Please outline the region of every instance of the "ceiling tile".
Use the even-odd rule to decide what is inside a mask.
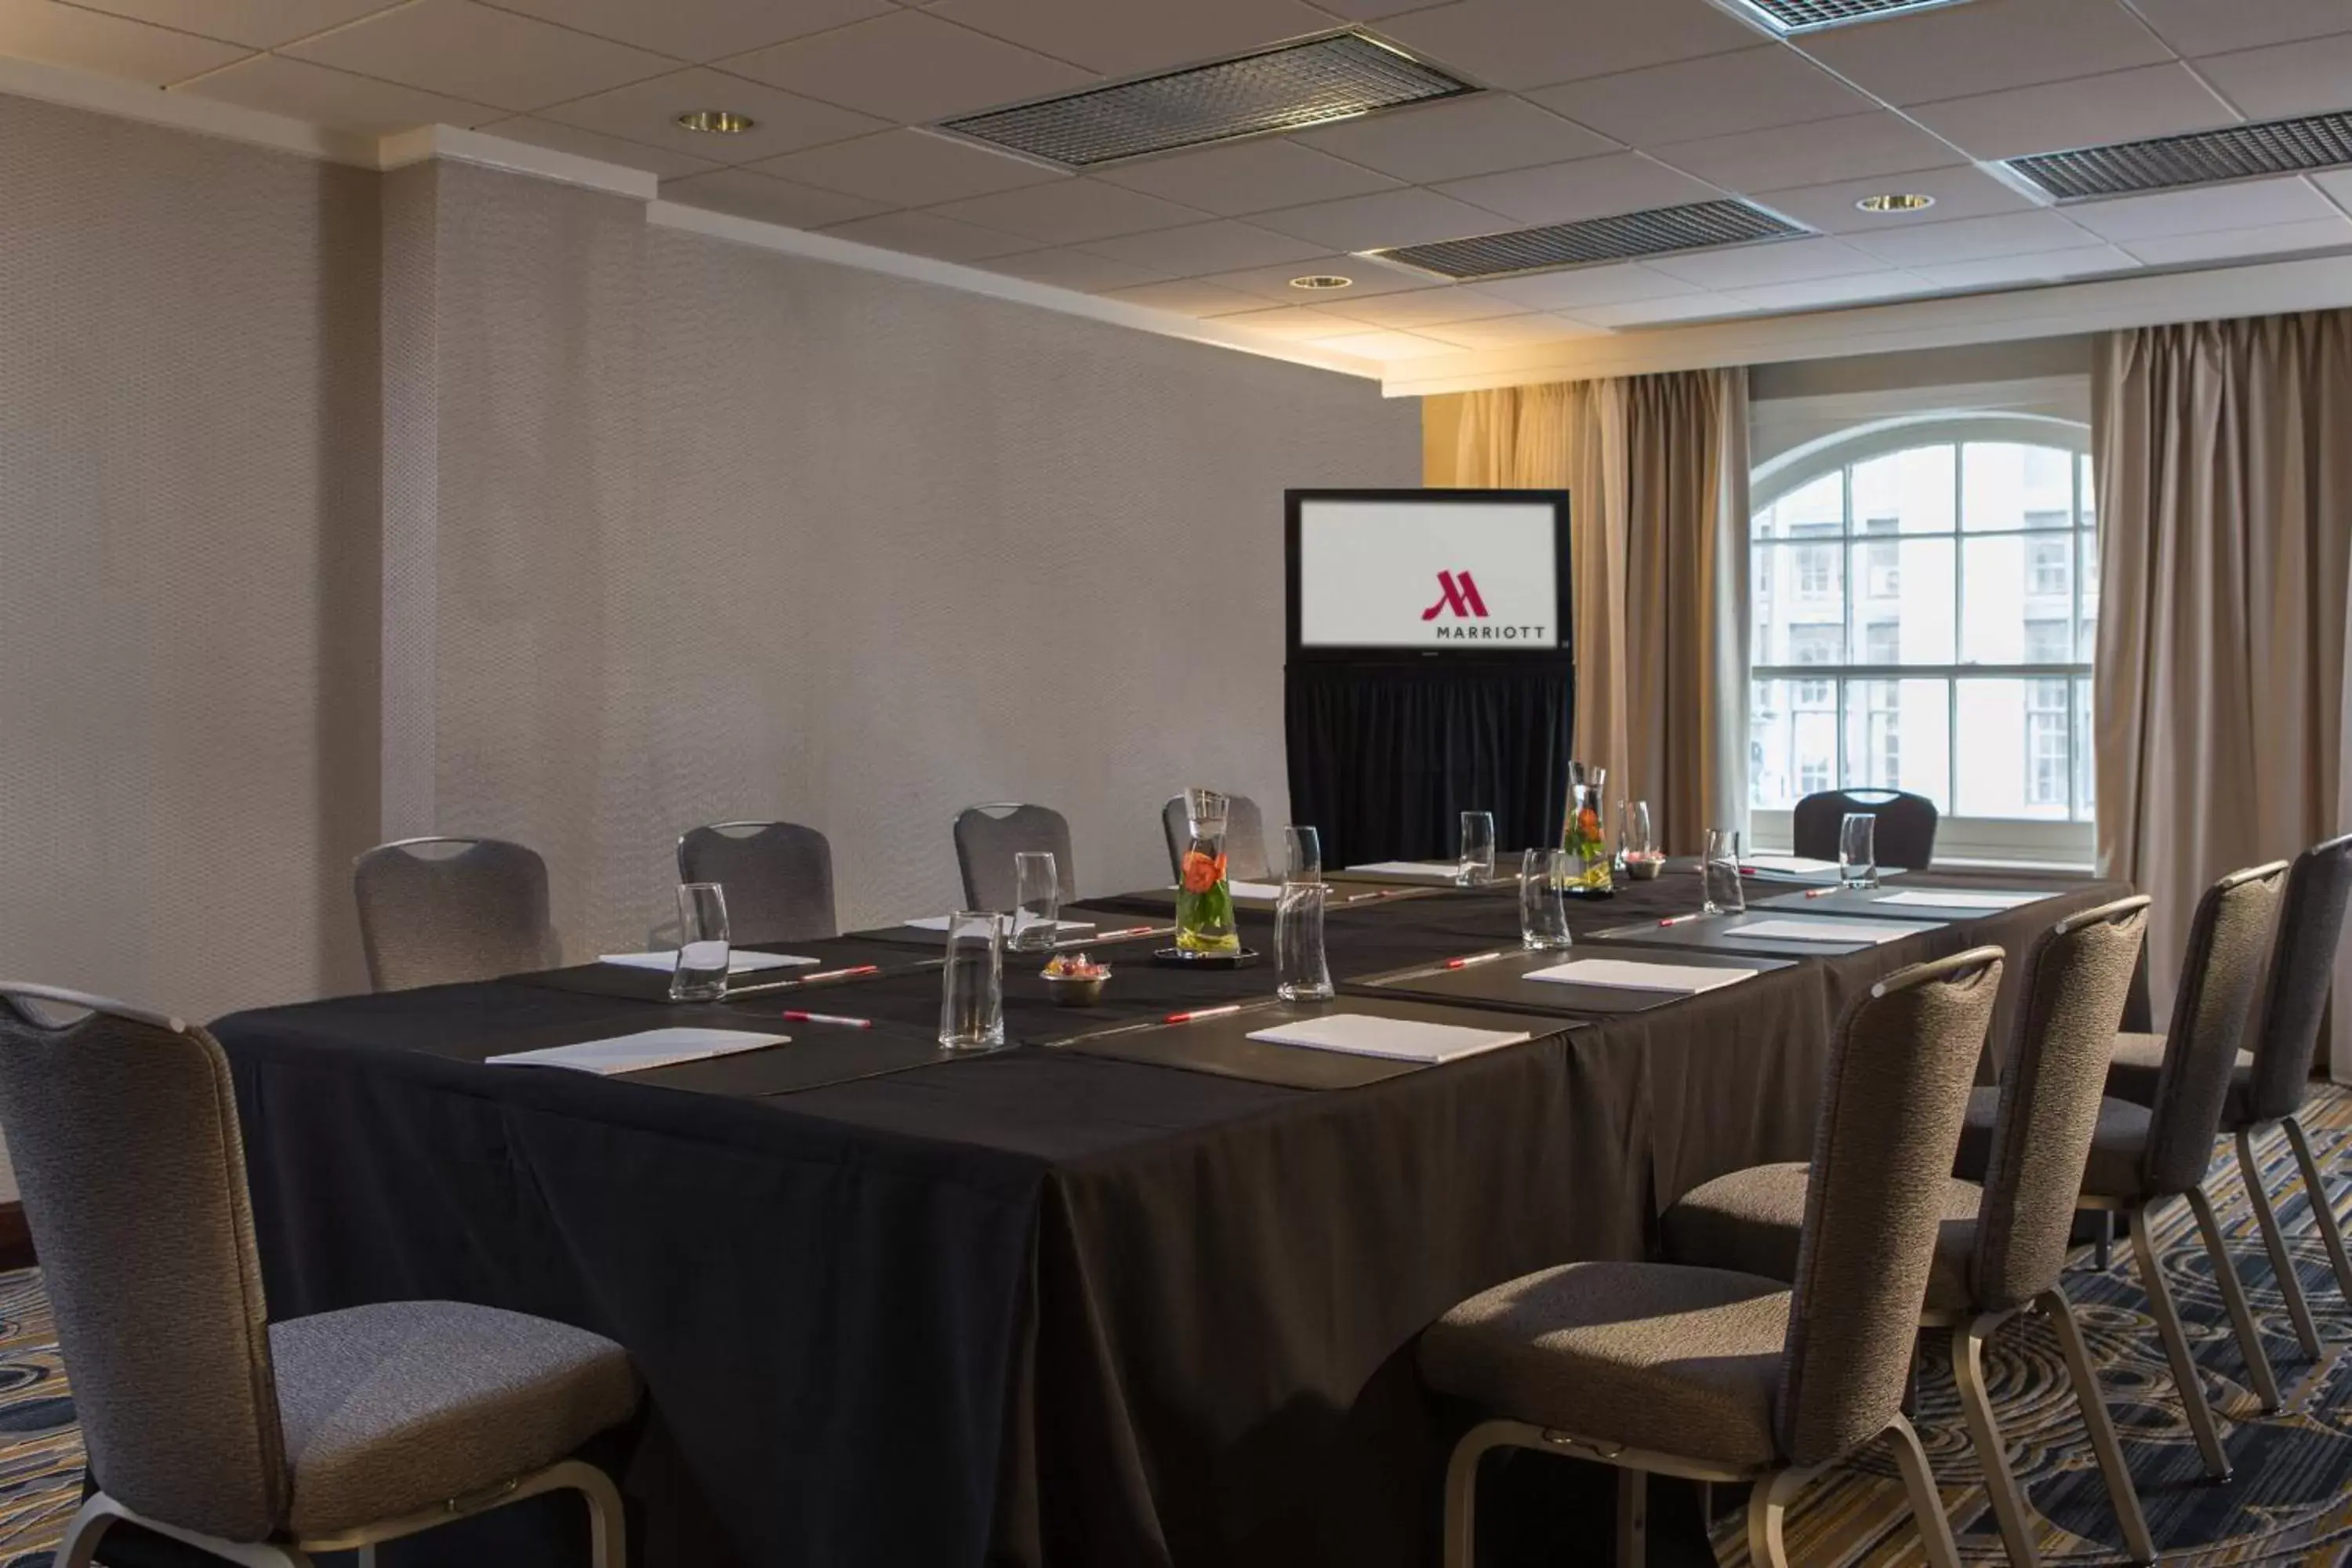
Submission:
[[[1198,279],[1142,284],[1104,290],[1103,297],[1122,302],[1192,316],[1202,316],[1244,311],[1255,302],[1248,295]]]
[[[1754,192],[1955,165],[1966,161],[1955,149],[1895,114],[1882,111],[1652,148],[1658,160],[1732,190]]]
[[[939,0],[928,7],[933,14],[1104,74],[1123,76],[1190,64],[1331,28],[1332,18],[1294,0]]]
[[[1813,310],[1854,306],[1884,300],[1923,295],[1932,291],[1932,286],[1923,279],[1907,272],[1890,272],[1742,288],[1733,297],[1769,310]]]
[[[2352,214],[2352,170],[2320,174],[2311,176],[2313,183],[2325,191],[2347,214]]]
[[[1849,234],[1843,240],[1854,247],[1897,266],[1955,263],[1989,258],[2099,246],[2106,242],[2052,210],[2032,211],[1942,222],[1877,232]]]
[[[2213,57],[2198,61],[2199,71],[2250,119],[2267,119],[2352,108],[2352,30],[2335,37]]]
[[[1286,341],[1310,341],[1354,330],[1360,330],[1370,323],[1351,322],[1336,312],[1330,312],[1316,308],[1290,308],[1286,309],[1260,309],[1240,313],[1218,312],[1215,317],[1220,325],[1239,327],[1263,335]]]
[[[1551,314],[1535,313],[1456,322],[1425,328],[1421,334],[1465,350],[1501,350],[1598,335],[1594,328],[1580,321]]]
[[[1939,102],[1914,109],[1913,117],[1978,159],[1992,160],[2201,130],[2237,122],[2240,117],[2185,65],[2173,63]]]
[[[674,64],[662,57],[467,0],[415,0],[409,4],[292,46],[285,51],[294,57],[414,88],[526,111],[659,75]]]
[[[1614,142],[1520,99],[1499,93],[1486,93],[1370,115],[1299,134],[1297,140],[1399,179],[1423,184],[1584,157],[1614,150]]]
[[[1385,23],[1381,30],[1439,64],[1471,73],[1487,85],[1514,89],[1539,87],[1751,47],[1761,35],[1702,0],[1458,0],[1455,4],[1408,14]]]
[[[1451,285],[1402,291],[1334,303],[1334,310],[1383,328],[1415,331],[1522,313],[1526,308],[1470,285]]]
[[[992,258],[984,264],[988,269],[1053,286],[1087,292],[1096,292],[1167,279],[1167,275],[1149,268],[1074,248],[1051,248]]]
[[[942,216],[1032,237],[1048,244],[1073,244],[1198,222],[1205,214],[1092,179],[1070,178],[943,205],[937,209]]]
[[[1222,216],[1234,216],[1396,188],[1399,181],[1282,138],[1263,138],[1127,163],[1099,171],[1097,178]]]
[[[1255,222],[1336,250],[1351,251],[1395,247],[1493,232],[1508,225],[1495,214],[1427,189],[1409,188],[1256,215]]]
[[[1086,85],[1095,74],[924,13],[908,10],[849,25],[817,36],[730,58],[723,68],[731,72],[901,123],[929,121]]]
[[[1328,307],[1349,314],[1357,301],[1388,293],[1425,289],[1433,283],[1429,277],[1349,255],[1320,255],[1294,262],[1212,275],[1208,280],[1276,304],[1295,305],[1319,299]],[[1353,280],[1347,289],[1317,295],[1290,287],[1290,279],[1310,275],[1345,276]]]
[[[904,127],[765,160],[755,165],[761,172],[898,206],[924,206],[1068,177],[1060,172],[971,143]]]
[[[246,48],[45,0],[0,0],[0,55],[11,56],[158,86],[193,77],[246,56]]]
[[[208,37],[264,48],[273,47],[354,20],[401,0],[77,0],[79,8],[111,14]]]
[[[656,5],[641,0],[489,0],[502,9],[519,12],[690,62],[702,63],[894,11],[891,0],[666,0]]]
[[[1929,223],[2008,212],[2036,210],[2036,204],[2020,191],[1969,164],[1950,168],[1911,172],[1894,177],[1880,176],[1761,193],[1754,197],[1759,204],[1808,226],[1828,233],[1874,234]],[[1906,216],[1863,213],[1855,205],[1864,197],[1894,191],[1930,195],[1937,205],[1922,212]]]
[[[1383,362],[1424,358],[1461,352],[1456,345],[1412,334],[1386,330],[1340,334],[1328,338],[1313,340],[1318,347]]]
[[[1482,283],[1482,289],[1532,309],[1580,314],[1584,307],[1690,294],[1698,290],[1698,286],[1638,263],[1613,263]]]
[[[714,70],[697,67],[551,108],[538,116],[726,163],[741,164],[882,129],[882,121]],[[689,132],[675,123],[677,114],[698,109],[727,109],[747,114],[757,122],[751,131],[739,135],[720,136]]]
[[[2117,0],[1973,0],[1972,4],[1951,5],[1801,36],[1794,44],[1864,90],[1891,103],[1906,106],[2166,62],[2173,54]]]
[[[1313,0],[1318,8],[1339,17],[1360,21],[1377,20],[1407,12],[1432,8],[1435,5],[1444,4],[1446,0]]]
[[[883,212],[882,205],[856,197],[799,184],[741,169],[723,169],[662,183],[663,199],[796,228],[814,229]]]
[[[2131,0],[2135,9],[2169,45],[2183,55],[2194,57],[2352,31],[2352,16],[2342,0],[2261,0],[2260,5],[2231,4],[2224,0]]]
[[[2111,240],[2126,243],[2176,236],[2312,221],[2336,216],[2334,207],[2313,186],[2292,175],[2257,181],[2073,205],[2064,209],[2072,221]]]
[[[1674,297],[1577,307],[1573,312],[1575,320],[1612,330],[1720,317],[1740,313],[1746,307],[1742,300],[1729,294],[1705,291]]]
[[[1659,258],[1646,263],[1657,270],[1706,289],[1735,289],[1885,270],[1885,263],[1836,239],[1825,237],[1780,241]]]
[[[1243,222],[1222,220],[1089,241],[1086,248],[1104,256],[1156,268],[1161,276],[1174,278],[1192,277],[1302,260],[1319,254],[1320,247]]]
[[[1830,118],[1873,110],[1877,106],[1791,48],[1775,44],[1539,89],[1531,95],[1538,102],[1607,135],[1637,146],[1682,142]]]
[[[575,127],[526,116],[516,116],[484,124],[481,129],[491,134],[580,156],[635,168],[669,180],[720,167],[711,161]]]
[[[2316,250],[2352,248],[2352,219],[2337,216],[2300,223],[2151,238],[2131,242],[2123,247],[2144,264],[2161,266],[2211,260],[2277,256]]]
[[[173,91],[288,116],[340,131],[379,137],[437,122],[470,128],[503,118],[499,110],[361,77],[280,56],[260,55],[179,87]]]
[[[2123,250],[2112,247],[2099,247],[1916,268],[1914,271],[1939,289],[1973,289],[2053,282],[2077,277],[2135,271],[2139,264]]]
[[[824,231],[838,237],[883,247],[953,261],[974,262],[1034,248],[1031,240],[955,221],[929,212],[911,211],[881,215],[831,226]]]
[[[1447,183],[1440,190],[1525,224],[1562,223],[1719,198],[1719,191],[1636,153],[1623,153],[1563,163],[1496,174]]]

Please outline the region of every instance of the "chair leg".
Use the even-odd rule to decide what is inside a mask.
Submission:
[[[2322,1343],[2253,1152],[2252,1128],[2240,1128],[2234,1138],[2237,1163],[2273,1271],[2274,1278],[2293,1323],[2300,1345],[2306,1356],[2315,1361],[2323,1355]]]
[[[1647,1535],[1648,1476],[1640,1469],[1626,1468],[1618,1471],[1616,1568],[1645,1568]]]
[[[2264,1413],[2275,1413],[2284,1403],[2241,1280],[2209,1198],[2200,1187],[2194,1187],[2186,1194],[2196,1220],[2234,1329],[2250,1377]]]
[[[2167,1352],[2185,1413],[2210,1478],[2216,1481],[2229,1481],[2232,1470],[2219,1436],[2184,1331],[2150,1235],[2146,1205],[2133,1207],[2128,1215],[2128,1229],[2141,1280]]]
[[[2012,1568],[2035,1568],[2039,1562],[2034,1531],[2021,1492],[2006,1458],[2005,1447],[1985,1383],[1982,1351],[1996,1319],[1981,1318],[1954,1327],[1951,1344],[1952,1370],[1968,1433],[1979,1461],[2001,1539]]]
[[[601,1468],[583,1464],[576,1474],[566,1474],[565,1483],[580,1492],[587,1507],[591,1527],[591,1568],[627,1568],[625,1514],[616,1486]]]
[[[104,1493],[97,1493],[86,1500],[70,1522],[54,1555],[55,1568],[91,1568],[99,1540],[118,1517]]]
[[[1930,1568],[1959,1568],[1957,1546],[1927,1458],[1916,1433],[1908,1419],[1898,1415],[1888,1429]]]
[[[2099,1272],[2105,1273],[2111,1266],[2113,1243],[2115,1237],[2113,1211],[2099,1211],[2099,1231],[2094,1241],[2095,1268]]]
[[[2315,1223],[2326,1246],[2339,1289],[2347,1307],[2352,1307],[2352,1258],[2347,1258],[2346,1246],[2330,1196],[2298,1117],[2289,1115],[2282,1122],[2296,1158]]]
[[[1748,1512],[1748,1540],[1752,1568],[1790,1568],[1784,1537],[1785,1514],[1790,1502],[1805,1483],[1807,1472],[1784,1468],[1759,1478],[1753,1484]]]
[[[2061,1289],[2053,1288],[2038,1299],[2060,1339],[2073,1390],[2132,1561],[2141,1565],[2156,1563],[2157,1554],[2093,1364],[2072,1305]]]
[[[1458,1441],[1449,1459],[1445,1482],[1443,1558],[1444,1568],[1475,1568],[1475,1508],[1477,1474],[1480,1461],[1490,1449],[1503,1445],[1498,1424],[1486,1423],[1474,1427]],[[608,1568],[621,1568],[617,1557]]]

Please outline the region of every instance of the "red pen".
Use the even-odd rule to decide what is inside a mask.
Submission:
[[[1705,911],[1662,919],[1657,923],[1660,928],[1672,927],[1693,921],[1705,917]]]
[[[1162,1022],[1169,1025],[1182,1024],[1236,1014],[1243,1010],[1243,1005],[1236,1004],[1203,1009],[1176,1013],[1166,1016]]]
[[[1500,950],[1483,953],[1454,958],[1445,961],[1444,966],[1446,970],[1458,970],[1500,958],[1506,955]]]
[[[822,1014],[795,1010],[784,1010],[781,1016],[786,1021],[824,1025],[863,1029],[874,1026],[872,1019]]]
[[[1158,928],[1146,925],[1098,933],[1092,941],[1102,942],[1152,935]]]
[[[1808,899],[1816,899],[1831,895],[1845,889],[1841,888],[1832,887],[1808,890],[1803,896]]]
[[[880,968],[879,964],[869,963],[853,967],[808,974],[801,977],[795,984],[805,984],[821,981],[846,978],[878,973]]]

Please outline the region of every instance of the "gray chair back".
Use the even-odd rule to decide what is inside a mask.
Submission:
[[[2287,864],[2276,862],[2231,873],[2202,894],[2192,920],[2158,1076],[2143,1165],[2143,1180],[2156,1196],[2185,1193],[2201,1184],[2208,1168],[2277,911]]]
[[[2275,1121],[2298,1112],[2305,1098],[2321,1026],[2327,1011],[2333,970],[2342,942],[2348,901],[2352,901],[2352,835],[2316,845],[2298,856],[2288,872],[2271,963],[2269,986],[2257,1038],[2248,1107],[2252,1122]]]
[[[290,1491],[231,1079],[225,1053],[204,1030],[115,1004],[46,987],[0,983],[0,1121],[24,1198],[90,1467],[102,1486],[123,1505],[164,1522],[237,1542],[259,1541],[283,1523]]]
[[[734,822],[695,827],[681,837],[676,849],[681,882],[712,882],[723,886],[731,940],[745,944],[772,943],[837,936],[832,856],[827,837],[816,829],[787,822]]]
[[[1776,1412],[1781,1452],[1796,1467],[1826,1463],[1883,1431],[1901,1409],[1932,1257],[1975,1070],[1999,992],[2003,953],[1998,947],[1984,947],[1889,974],[1845,1013],[1832,1044],[1811,1162]]]
[[[1250,796],[1231,795],[1225,847],[1230,879],[1257,881],[1280,879],[1270,859],[1261,809]],[[1181,879],[1181,855],[1190,846],[1190,823],[1182,795],[1171,797],[1163,808],[1163,826],[1172,877]]]
[[[1843,818],[1850,813],[1865,813],[1874,816],[1874,850],[1878,866],[1921,869],[1932,863],[1939,819],[1937,806],[1924,796],[1897,790],[1829,790],[1806,795],[1798,802],[1792,813],[1793,852],[1801,857],[1835,860]]]
[[[1027,850],[1054,853],[1062,900],[1066,902],[1076,897],[1069,826],[1061,814],[1043,805],[1003,803],[966,807],[954,820],[953,835],[968,909],[1008,913],[1017,901],[1014,855]]]
[[[401,841],[368,850],[354,862],[354,883],[362,943],[373,986],[377,992],[478,980],[551,968],[560,963],[560,946],[551,919],[548,877],[544,860],[529,847],[501,840],[433,837]]]
[[[2022,963],[2015,1037],[2002,1080],[1977,1220],[1971,1280],[1977,1305],[1990,1311],[2028,1303],[2058,1284],[2119,1026],[2142,950],[2151,900],[2137,895],[2073,915],[2038,934]]]

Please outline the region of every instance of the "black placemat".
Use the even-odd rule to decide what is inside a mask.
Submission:
[[[1625,943],[1613,943],[1604,953],[1580,949],[1508,952],[1500,958],[1455,969],[1420,966],[1349,982],[1347,989],[1363,987],[1386,995],[1417,996],[1435,1002],[1497,1008],[1538,1015],[1619,1015],[1648,1011],[1686,999],[1695,993],[1657,991],[1528,980],[1528,973],[1586,957],[1658,962],[1688,967],[1750,969],[1762,973],[1793,967],[1795,961],[1751,953],[1722,953],[1680,950],[1646,951]]]
[[[1549,1037],[1578,1025],[1557,1020],[1545,1024],[1520,1016],[1384,997],[1379,999],[1344,998],[1323,1004],[1258,1003],[1235,1013],[1187,1024],[1154,1025],[1119,1029],[1058,1042],[1054,1048],[1290,1088],[1317,1090],[1355,1088],[1428,1069],[1433,1064],[1251,1040],[1247,1036],[1286,1021],[1353,1013],[1529,1034],[1531,1040]]]
[[[1669,924],[1654,920],[1607,928],[1594,933],[1598,940],[1664,948],[1714,950],[1727,952],[1760,953],[1793,958],[1831,956],[1858,952],[1878,944],[1864,941],[1834,942],[1773,937],[1742,937],[1745,929],[1766,922],[1807,918],[1787,910],[1759,910],[1727,916],[1703,916]],[[1881,921],[1891,931],[1906,935],[1937,930],[1948,921],[1902,922]]]
[[[933,1037],[914,1031],[846,1027],[777,1019],[758,1031],[787,1035],[786,1044],[615,1077],[618,1081],[739,1097],[779,1096],[931,1065],[950,1058]],[[710,1026],[736,1027],[738,1020],[730,1019]]]
[[[1782,894],[1754,900],[1751,908],[1846,918],[1951,922],[1977,920],[2005,914],[2061,895],[2063,889],[2035,890],[2017,888],[1940,889],[1912,884],[1900,889],[1884,887],[1864,889],[1839,889]],[[2030,902],[2001,909],[1938,904],[1890,904],[1880,901],[1897,892],[1912,897],[1931,896],[1939,891],[1998,893],[2025,897]]]

